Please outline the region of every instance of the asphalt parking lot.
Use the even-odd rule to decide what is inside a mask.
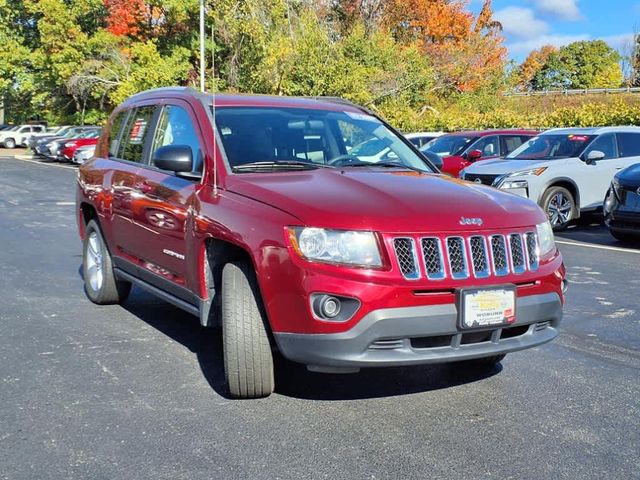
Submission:
[[[81,248],[74,221],[74,169],[7,157],[0,150],[0,479],[134,478],[173,479],[303,479],[436,479],[513,478],[517,479],[640,478],[640,249],[617,243],[593,217],[558,236],[571,281],[561,334],[554,343],[508,356],[498,368],[480,369],[451,365],[371,370],[347,376],[308,373],[304,368],[284,361],[278,365],[276,393],[265,400],[232,401],[224,397],[219,331],[202,329],[195,318],[136,289],[124,306],[97,307],[85,298],[79,273]]]

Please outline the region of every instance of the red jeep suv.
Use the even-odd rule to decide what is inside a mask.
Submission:
[[[91,160],[80,167],[77,192],[78,223],[83,243],[83,273],[87,296],[98,305],[123,302],[134,284],[199,317],[203,326],[222,326],[225,372],[230,396],[249,398],[269,395],[274,389],[273,352],[320,372],[354,372],[363,367],[407,365],[457,361],[499,362],[505,354],[545,343],[555,338],[562,315],[565,269],[546,216],[534,202],[489,187],[467,183],[438,173],[409,141],[371,112],[342,100],[230,95],[204,95],[186,88],[152,90],[132,97],[114,111]],[[350,153],[350,147],[372,139],[382,140],[393,154],[374,162]]]

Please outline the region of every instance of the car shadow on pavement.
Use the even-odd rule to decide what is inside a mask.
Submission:
[[[580,242],[603,246],[619,247],[624,248],[636,248],[640,247],[640,241],[636,242],[625,242],[615,239],[610,233],[608,229],[603,222],[603,215],[600,213],[583,214],[581,218],[574,222],[565,230],[556,233],[556,240],[562,240]]]
[[[501,372],[502,366],[484,367],[463,363],[395,368],[380,368],[364,369],[356,374],[326,374],[309,372],[304,365],[291,362],[275,354],[276,393],[295,398],[314,400],[346,400],[396,396],[448,388],[488,378]],[[200,325],[197,318],[135,287],[129,298],[122,306],[129,312],[168,337],[181,344],[195,354],[204,377],[214,391],[221,396],[229,398],[225,383],[221,334],[221,328],[205,328]]]

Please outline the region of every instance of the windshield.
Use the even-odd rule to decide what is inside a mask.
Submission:
[[[85,139],[91,139],[96,138],[100,136],[100,131],[94,130],[88,130],[79,134],[76,138]]]
[[[524,143],[505,158],[511,159],[532,160],[547,160],[576,157],[580,156],[583,151],[595,136],[591,135],[561,134],[545,134],[534,138]]]
[[[263,168],[267,164],[287,168],[298,168],[302,165],[312,168],[327,167],[345,168],[360,166],[370,167],[403,168],[432,172],[431,168],[404,141],[376,118],[369,114],[312,109],[268,107],[217,107],[216,112],[216,124],[230,167],[237,171],[249,171],[238,167],[260,163]]]
[[[441,157],[457,155],[461,154],[468,145],[479,137],[475,136],[453,135],[445,135],[431,141],[426,147],[425,150],[435,153]]]

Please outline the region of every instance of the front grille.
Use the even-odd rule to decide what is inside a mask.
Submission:
[[[423,238],[421,241],[422,253],[425,265],[425,270],[427,278],[434,280],[445,278],[444,262],[440,240],[437,238]]]
[[[474,174],[466,173],[463,179],[471,182],[478,183],[491,186],[499,175],[478,174]]]
[[[529,232],[525,234],[527,254],[529,262],[529,269],[533,271],[538,269],[539,253],[537,245],[536,233]]]
[[[505,239],[503,235],[493,235],[491,238],[491,246],[494,270],[494,273],[498,276],[503,276],[509,274]]]
[[[512,269],[514,273],[523,273],[526,269],[525,264],[523,244],[521,236],[518,234],[512,234],[509,236],[510,244],[510,250],[512,262]]]
[[[452,277],[457,279],[466,278],[469,276],[466,264],[466,255],[464,245],[464,240],[460,237],[451,237],[447,239],[447,250],[450,269]]]
[[[410,279],[416,279],[420,276],[416,259],[415,246],[413,239],[409,238],[394,238],[394,245],[396,256],[400,270],[405,278]]]
[[[537,237],[533,231],[522,233],[513,233],[507,236],[501,234],[487,235],[455,236],[443,238],[435,237],[422,237],[417,240],[411,237],[397,237],[392,240],[398,266],[403,277],[410,280],[416,280],[424,276],[430,280],[439,280],[449,277],[454,279],[479,278],[487,278],[493,275],[504,276],[510,273],[520,274],[528,270],[535,271],[538,267],[538,248]]]

